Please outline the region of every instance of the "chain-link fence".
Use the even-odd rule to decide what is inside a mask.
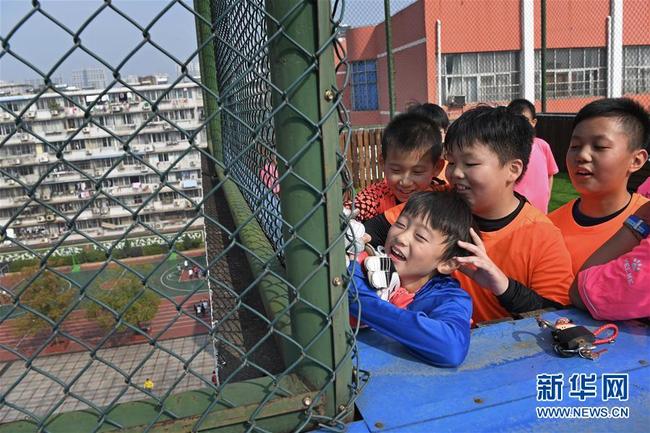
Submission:
[[[535,100],[540,111],[574,113],[593,99],[609,96],[631,96],[645,105],[649,104],[650,38],[644,30],[650,17],[647,2],[640,0],[599,0],[591,2],[572,0],[437,1],[415,0],[350,0],[342,20],[346,25],[343,35],[348,49],[351,83],[346,96],[353,128],[383,125],[389,120],[392,99],[397,111],[403,111],[411,101],[437,103],[445,108],[452,119],[477,103],[503,104],[520,97]],[[391,9],[389,27],[383,14],[387,6]],[[392,55],[393,72],[388,72]],[[391,99],[391,76],[394,95]]]
[[[178,431],[297,431],[319,426],[338,431],[351,416],[351,406],[363,376],[353,364],[355,339],[348,322],[343,245],[342,190],[351,187],[343,159],[349,140],[340,86],[347,82],[344,49],[336,38],[343,2],[277,1],[170,0],[137,17],[125,2],[94,2],[75,25],[61,3],[30,2],[8,23],[9,9],[2,13],[0,67],[18,63],[25,72],[24,80],[0,81],[0,285],[0,431],[157,431],[163,424]],[[55,46],[53,63],[41,66],[36,45],[24,50],[20,41],[30,23],[37,23],[43,40],[61,33],[67,40],[65,47]],[[128,77],[129,64],[148,61],[147,52],[166,59],[179,73],[171,80],[147,70],[146,76]],[[196,26],[196,42],[180,54],[162,41],[188,21]],[[91,66],[71,74],[75,86],[58,84],[62,68],[81,54]],[[92,41],[93,29],[127,48],[112,54]],[[122,30],[106,29],[109,18],[119,20]],[[135,35],[132,43],[124,43],[127,34]]]

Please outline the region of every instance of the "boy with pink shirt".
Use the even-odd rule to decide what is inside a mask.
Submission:
[[[541,138],[535,137],[533,140],[529,163],[526,171],[513,190],[525,196],[532,205],[544,213],[548,213],[548,206],[552,189],[553,177],[559,171],[555,161],[549,144]],[[534,130],[537,122],[535,108],[531,102],[525,99],[515,99],[508,106],[508,110],[514,114],[521,115],[527,118]]]

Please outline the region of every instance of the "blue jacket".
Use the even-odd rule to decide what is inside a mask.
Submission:
[[[374,289],[370,287],[360,265],[354,262],[354,270],[348,292],[351,315],[358,318],[360,303],[362,322],[375,330],[400,342],[418,357],[435,366],[444,367],[456,367],[462,363],[468,352],[470,337],[470,322],[472,314],[472,302],[470,296],[460,286],[458,280],[448,276],[434,276],[417,292],[413,300],[405,310],[379,298]]]

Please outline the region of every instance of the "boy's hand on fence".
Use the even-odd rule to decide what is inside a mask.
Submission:
[[[348,260],[354,260],[358,254],[364,251],[366,234],[364,225],[353,218],[358,214],[358,210],[352,211],[344,207],[343,212],[344,216],[348,219],[348,226],[345,233],[345,247]]]
[[[496,265],[490,258],[487,253],[484,244],[476,232],[470,228],[470,234],[474,243],[470,243],[462,241],[458,241],[458,245],[472,254],[465,257],[455,257],[454,260],[458,265],[460,271],[471,278],[481,286],[489,290],[497,296],[501,295],[507,290],[509,282],[508,278]]]

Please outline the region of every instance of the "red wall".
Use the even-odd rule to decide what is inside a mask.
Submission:
[[[443,53],[451,53],[519,50],[521,35],[520,0],[419,0],[392,17],[393,49],[425,38],[425,43],[395,53],[397,110],[402,111],[410,100],[437,102],[436,19],[442,22],[441,44]],[[547,0],[547,48],[606,47],[606,18],[609,14],[610,0]],[[354,126],[383,124],[388,121],[387,69],[385,56],[377,57],[380,53],[385,53],[384,23],[374,26],[352,29],[346,33],[349,61],[377,59],[378,75],[379,110],[372,112],[351,112],[351,119]],[[624,0],[623,45],[650,45],[650,0]],[[595,98],[573,98],[547,101],[547,110],[555,112],[574,112]],[[534,0],[535,26],[535,48],[541,48],[541,0]],[[636,98],[646,103],[650,100],[648,94]],[[450,113],[453,118],[460,113]],[[348,94],[347,106],[351,107]]]

